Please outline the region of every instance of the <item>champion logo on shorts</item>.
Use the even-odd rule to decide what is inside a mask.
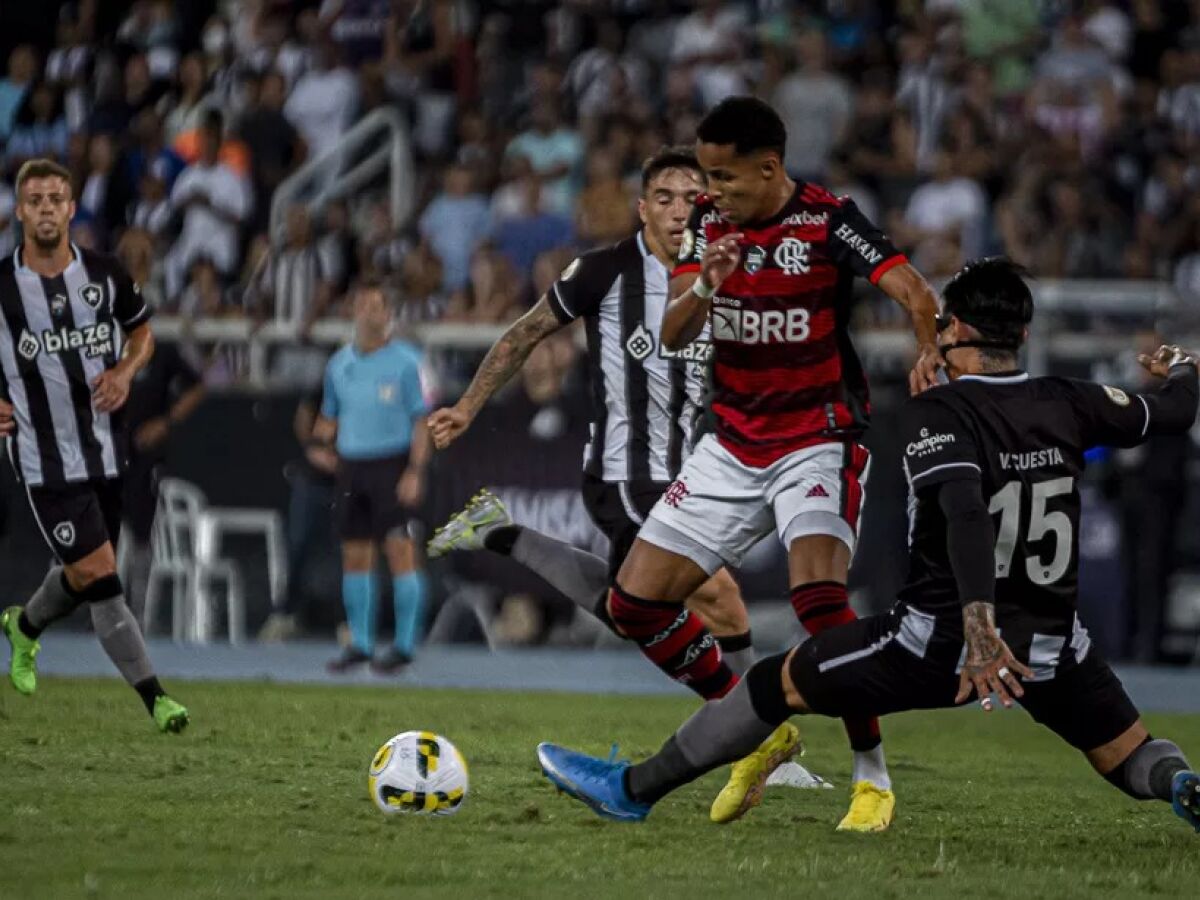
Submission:
[[[53,536],[59,544],[65,547],[71,547],[75,541],[75,530],[71,521],[65,521],[57,524],[52,530]]]
[[[806,493],[806,498],[828,498],[829,494],[821,484],[816,484]]]
[[[678,509],[681,503],[690,493],[686,483],[681,480],[675,480],[668,488],[663,496],[663,501],[669,506]]]

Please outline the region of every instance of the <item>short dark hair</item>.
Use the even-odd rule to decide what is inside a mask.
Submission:
[[[1024,267],[1005,256],[995,256],[969,261],[946,285],[943,291],[945,311],[974,328],[986,339],[1011,342],[1016,346],[1023,342],[1026,327],[1033,317],[1034,307],[1032,293],[1025,279],[1029,273]]]
[[[697,137],[702,142],[723,145],[733,144],[737,155],[744,155],[757,151],[771,151],[783,156],[786,148],[786,128],[778,113],[767,103],[753,96],[736,96],[725,99],[710,110],[697,127]]]
[[[224,122],[224,117],[221,111],[214,108],[209,108],[203,114],[200,123],[201,129],[215,131],[219,133],[223,130]]]
[[[35,158],[27,161],[19,168],[16,179],[16,188],[18,196],[26,181],[36,178],[58,177],[64,180],[73,194],[70,171],[66,168],[53,160],[45,158]]]
[[[695,172],[704,180],[704,172],[692,149],[681,146],[664,146],[642,163],[642,189],[643,193],[647,190],[651,181],[662,172],[671,169],[687,169]]]

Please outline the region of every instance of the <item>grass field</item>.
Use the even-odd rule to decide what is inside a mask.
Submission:
[[[899,800],[896,824],[886,835],[839,835],[832,830],[844,807],[848,759],[839,723],[803,719],[808,765],[839,784],[832,792],[777,789],[743,822],[722,828],[707,823],[707,805],[723,779],[717,773],[669,798],[641,826],[605,822],[550,788],[536,768],[532,748],[546,737],[603,753],[613,739],[635,758],[652,751],[694,705],[686,699],[289,687],[260,684],[181,684],[179,694],[193,711],[193,727],[183,738],[157,735],[132,693],[116,682],[44,679],[36,698],[23,698],[0,684],[0,753],[3,789],[0,819],[0,898],[378,897],[748,897],[927,898],[1197,897],[1200,883],[1200,841],[1161,804],[1133,803],[1091,774],[1081,759],[1019,713],[908,714],[884,723]],[[458,744],[471,765],[472,791],[458,815],[446,819],[384,818],[367,799],[365,770],[375,748],[394,733],[413,728],[439,730]],[[1200,756],[1200,717],[1154,716],[1150,726]]]

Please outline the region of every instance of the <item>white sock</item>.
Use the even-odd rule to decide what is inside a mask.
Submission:
[[[882,742],[871,750],[863,752],[855,751],[853,755],[853,768],[852,783],[866,781],[883,790],[891,790],[891,783],[884,755]]]

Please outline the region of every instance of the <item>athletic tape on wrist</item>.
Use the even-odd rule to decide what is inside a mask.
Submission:
[[[698,278],[692,283],[691,291],[699,298],[705,300],[711,299],[714,296],[716,288],[708,286],[704,284],[702,278]]]

